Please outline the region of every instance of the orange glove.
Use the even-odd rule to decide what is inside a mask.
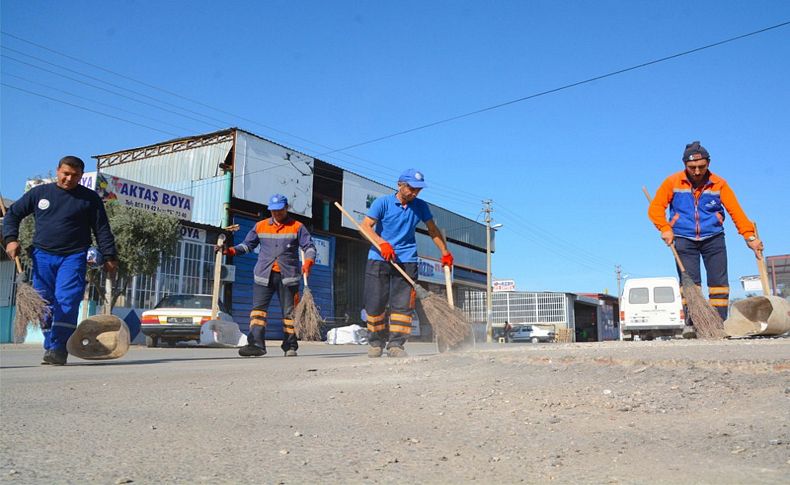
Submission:
[[[443,266],[445,266],[452,267],[454,263],[454,259],[451,253],[449,251],[447,254],[442,256],[441,258],[441,262]]]
[[[236,252],[235,247],[223,247],[223,255],[235,256],[236,254]]]
[[[311,259],[307,259],[303,262],[302,269],[302,273],[306,275],[307,276],[309,275],[312,267],[315,263],[315,261]]]
[[[393,261],[396,257],[395,251],[389,242],[385,242],[380,245],[380,251],[382,258],[386,261]]]

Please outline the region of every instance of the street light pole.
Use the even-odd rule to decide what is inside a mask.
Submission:
[[[493,212],[492,205],[493,201],[489,199],[482,201],[484,205],[483,210],[485,214],[484,221],[486,225],[486,342],[490,343],[493,342],[493,322],[492,293],[491,237],[491,231],[502,227],[502,224],[491,225],[492,220],[491,213]]]
[[[490,343],[493,342],[492,303],[492,282],[491,259],[491,204],[492,200],[483,201],[484,206],[486,229],[486,316],[486,342]]]

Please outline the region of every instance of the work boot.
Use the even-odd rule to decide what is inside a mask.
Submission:
[[[245,357],[256,357],[265,355],[267,353],[265,348],[254,345],[249,344],[239,348],[238,352],[240,356]]]
[[[408,356],[408,354],[403,347],[395,346],[387,348],[388,356],[388,357],[397,358],[409,357]]]
[[[383,349],[380,347],[373,346],[369,346],[368,349],[367,354],[369,358],[376,358],[381,357],[383,353]]]
[[[697,337],[696,331],[694,327],[691,325],[685,325],[682,331],[682,337],[685,339],[696,339]]]
[[[290,350],[285,351],[285,357],[295,357],[298,355],[296,350],[292,349],[288,349]]]
[[[67,351],[52,349],[54,350],[46,350],[42,359],[41,365],[56,365],[61,366],[66,364],[68,355]]]

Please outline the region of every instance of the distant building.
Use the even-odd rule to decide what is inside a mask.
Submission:
[[[592,341],[615,340],[619,339],[619,313],[618,302],[615,296],[593,293],[578,294],[562,292],[544,292],[509,291],[492,293],[492,325],[497,336],[501,332],[506,321],[514,327],[524,324],[535,325],[556,331],[568,329],[574,341]],[[456,301],[472,323],[480,325],[486,323],[486,291],[472,291],[466,293],[465,298]]]
[[[790,297],[790,255],[786,254],[787,255],[766,256],[766,262],[769,284],[772,294],[786,298]]]
[[[177,256],[163,263],[155,277],[135,277],[127,292],[125,305],[141,310],[150,308],[163,296],[174,293],[211,293],[213,247],[222,229],[238,223],[240,229],[232,235],[232,243],[239,243],[256,222],[269,214],[265,204],[271,194],[281,193],[287,196],[291,205],[291,215],[305,224],[313,235],[319,253],[310,278],[311,290],[324,319],[330,322],[360,322],[364,288],[364,272],[369,245],[333,205],[337,200],[360,221],[375,197],[394,192],[395,180],[382,184],[237,128],[228,129],[95,156],[99,172],[192,196],[191,219],[182,221],[183,230]],[[446,231],[449,247],[455,256],[454,289],[456,302],[463,300],[466,293],[486,288],[486,236],[485,225],[431,204],[437,226]],[[235,271],[229,271],[223,297],[236,322],[246,332],[252,301],[252,273],[256,255],[227,258],[226,264],[234,266]],[[417,243],[420,256],[420,283],[434,293],[444,294],[444,282],[439,253],[422,224],[418,229]],[[275,317],[269,320],[267,338],[278,338],[282,332],[281,321]],[[423,322],[414,331],[430,337],[429,323]],[[276,317],[280,311],[275,300],[269,313]],[[437,180],[438,174],[428,174],[429,180]]]

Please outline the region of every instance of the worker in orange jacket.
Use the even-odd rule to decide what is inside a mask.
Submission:
[[[661,237],[668,246],[674,244],[687,273],[697,285],[701,286],[700,256],[705,266],[710,302],[723,319],[727,318],[729,295],[726,248],[724,234],[725,209],[730,215],[740,235],[744,237],[747,246],[754,251],[758,259],[762,258],[763,243],[756,236],[754,223],[748,219],[727,181],[709,171],[710,155],[698,140],[686,145],[682,158],[685,169],[666,178],[659,188],[648,209],[648,216],[661,233]],[[687,320],[687,325],[683,332],[683,337],[692,338],[696,336],[692,321]],[[669,220],[665,211],[669,206]]]
[[[316,259],[316,249],[309,231],[303,224],[289,216],[288,211],[289,204],[287,197],[281,194],[273,194],[268,201],[268,207],[271,213],[271,217],[258,222],[249,232],[242,243],[223,249],[225,255],[239,256],[259,250],[254,271],[253,297],[247,345],[239,348],[239,355],[246,357],[258,357],[266,354],[265,334],[268,317],[268,310],[274,294],[278,294],[283,316],[283,338],[281,347],[286,357],[297,357],[298,343],[294,327],[293,312],[299,298],[299,283],[302,279],[302,274],[308,276]],[[299,256],[300,248],[304,253],[304,260],[300,267]]]

